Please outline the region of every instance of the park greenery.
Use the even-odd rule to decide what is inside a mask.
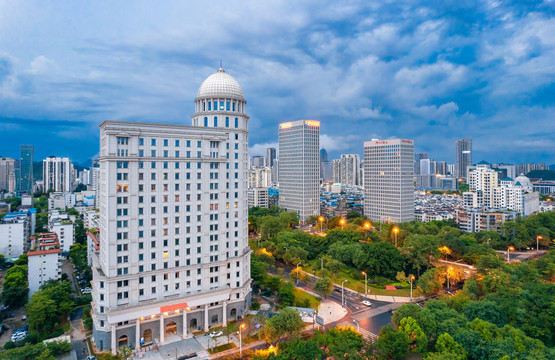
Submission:
[[[320,232],[315,235],[296,229],[297,223],[292,219],[293,215],[276,206],[267,209],[253,208],[249,210],[249,230],[260,237],[250,244],[257,250],[253,258],[253,280],[265,280],[265,268],[271,267],[275,259],[291,265],[301,263],[304,270],[337,282],[346,279],[351,280],[350,287],[358,286],[358,291],[366,271],[372,287],[383,289],[387,284],[398,284],[406,288],[412,277],[421,292],[434,292],[446,286],[448,276],[451,285],[456,285],[464,279],[463,269],[457,266],[443,267],[438,260],[459,261],[474,265],[483,257],[497,257],[495,250],[505,250],[510,246],[519,249],[535,246],[537,238],[541,248],[547,248],[555,236],[555,213],[541,213],[502,224],[500,231],[483,231],[475,234],[463,232],[450,222],[436,221],[428,223],[414,222],[399,224],[370,223],[361,214],[351,213],[344,219],[337,217],[322,219],[312,217],[306,220]]]
[[[39,338],[48,338],[59,335],[64,332],[63,323],[67,321],[68,314],[72,311],[75,306],[72,294],[73,290],[70,280],[57,281],[53,280],[49,280],[36,292],[32,296],[29,303],[26,308],[31,335],[35,334]]]
[[[50,341],[52,342],[33,344],[28,343],[21,347],[8,349],[0,353],[0,360],[55,360],[57,356],[69,352],[72,347],[71,343],[66,341]]]
[[[28,289],[27,268],[27,255],[23,254],[15,262],[16,265],[7,270],[2,287],[2,296],[1,294],[2,303],[6,306],[17,308],[23,305],[27,302],[29,287]]]

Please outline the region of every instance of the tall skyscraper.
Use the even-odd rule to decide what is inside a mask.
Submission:
[[[70,159],[66,157],[62,158],[51,156],[43,160],[43,173],[44,191],[46,192],[52,190],[59,192],[69,192],[72,190],[73,176],[73,166]]]
[[[264,156],[253,156],[252,159],[252,167],[264,167],[265,161]]]
[[[33,185],[34,181],[33,172],[33,153],[34,149],[33,145],[20,145],[20,159],[19,176],[17,180],[17,193],[20,195],[25,193],[28,194],[33,194]]]
[[[365,214],[370,220],[384,222],[406,222],[414,220],[414,145],[413,140],[401,139],[392,139],[388,140],[373,140],[364,142],[364,176],[365,198],[364,208]]]
[[[246,102],[238,82],[221,68],[203,81],[198,92],[191,126],[112,121],[105,121],[100,126],[99,235],[92,242],[100,244],[92,256],[93,286],[93,334],[97,349],[115,352],[120,346],[131,345],[137,348],[156,339],[163,345],[169,335],[175,335],[185,338],[200,330],[206,331],[212,326],[225,326],[228,320],[244,316],[251,300],[250,253],[248,242],[247,176],[248,172],[248,117],[245,110]]]
[[[416,153],[414,157],[414,174],[416,175],[420,175],[421,173],[420,164],[420,160],[424,159],[428,159],[428,153]]]
[[[319,190],[320,168],[319,145],[320,131],[320,122],[313,120],[300,120],[279,124],[279,205],[287,210],[297,212],[301,221],[311,216],[319,214],[320,202]]]
[[[275,148],[267,148],[266,162],[266,166],[272,169],[275,163],[275,161],[277,157],[277,153]]]
[[[322,148],[320,151],[320,162],[327,162],[328,160],[328,156],[327,152],[325,148]]]
[[[15,192],[15,159],[4,157],[0,157],[0,192],[5,191],[11,193]]]
[[[468,166],[472,166],[472,139],[468,138],[456,140],[455,169],[456,173],[455,175],[457,178],[466,180],[468,172]]]

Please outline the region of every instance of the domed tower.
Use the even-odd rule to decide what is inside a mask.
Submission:
[[[218,71],[206,78],[199,88],[198,95],[195,101],[195,112],[192,116],[192,126],[224,128],[234,129],[247,131],[249,118],[245,113],[247,101],[244,99],[242,90],[236,79],[229,75],[221,67]]]

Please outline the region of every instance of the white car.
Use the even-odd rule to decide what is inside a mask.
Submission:
[[[84,294],[89,294],[93,291],[92,290],[91,288],[84,288],[80,290],[82,291],[81,292]]]
[[[14,334],[11,337],[11,341],[13,342],[17,342],[22,340],[26,338],[27,334],[26,332],[22,332]]]
[[[218,337],[224,334],[223,333],[222,331],[214,331],[210,333],[209,334],[209,335],[211,338]]]
[[[371,306],[372,305],[370,301],[366,300],[365,300],[361,302],[363,303],[361,304],[363,304],[367,306]]]

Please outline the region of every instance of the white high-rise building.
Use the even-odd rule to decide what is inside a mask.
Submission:
[[[477,194],[472,196],[472,205],[469,201],[464,205],[471,208],[479,208],[483,206],[491,208],[494,208],[494,189],[499,186],[498,176],[498,172],[490,168],[489,164],[478,164],[475,170],[470,171],[468,175],[469,191]]]
[[[69,158],[62,158],[51,156],[43,160],[43,173],[44,191],[53,190],[57,192],[69,192],[72,190],[73,176],[73,166]]]
[[[384,222],[406,222],[414,220],[414,145],[413,140],[401,139],[392,139],[388,140],[373,140],[364,142],[364,177],[365,199],[364,208],[365,214],[370,220]]]
[[[61,279],[61,267],[62,263],[61,258],[61,250],[57,235],[54,233],[44,233],[39,235],[37,239],[33,239],[34,242],[31,250],[27,253],[28,259],[28,271],[29,297],[39,290],[41,286],[49,280],[57,280]]]
[[[190,337],[196,331],[223,325],[245,314],[251,300],[250,251],[248,244],[247,186],[248,182],[248,117],[245,110],[246,102],[238,82],[221,68],[203,82],[198,92],[191,126],[105,121],[100,126],[99,233],[95,236],[99,248],[92,254],[93,288],[93,334],[97,349],[115,353],[120,346],[132,345],[136,348],[156,341],[163,344],[168,336]]]
[[[340,160],[340,180],[339,178],[341,184],[356,185],[362,185],[361,173],[360,168],[360,156],[357,154],[342,154]]]
[[[14,193],[16,184],[15,171],[15,159],[4,157],[0,157],[0,191],[6,191],[9,193]]]
[[[311,216],[318,215],[320,206],[320,158],[319,154],[320,122],[313,120],[300,120],[279,124],[279,205],[287,210],[297,212],[301,221]]]

